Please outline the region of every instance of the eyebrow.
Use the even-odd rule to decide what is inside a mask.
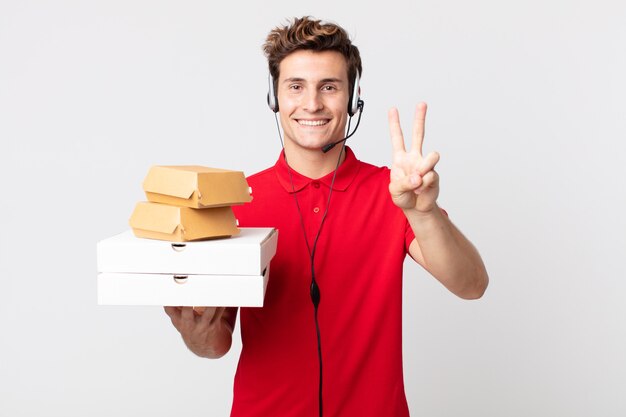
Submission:
[[[333,82],[336,83],[342,83],[343,81],[342,79],[336,78],[325,78],[323,79],[318,82],[323,83]],[[303,78],[295,77],[291,77],[284,80],[283,79],[283,83],[290,82],[303,82],[307,81]]]

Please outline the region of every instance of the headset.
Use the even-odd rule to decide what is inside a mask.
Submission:
[[[347,109],[348,115],[351,117],[355,115],[360,108],[362,112],[363,102],[360,98],[359,93],[360,76],[358,70],[357,70],[353,85],[352,86],[350,98]],[[268,77],[268,89],[267,102],[270,109],[276,114],[279,110],[279,105],[273,77],[269,74]]]

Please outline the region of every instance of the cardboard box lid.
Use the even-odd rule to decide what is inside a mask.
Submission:
[[[278,240],[278,230],[271,228],[241,228],[239,235],[226,239],[176,243],[135,237],[130,230],[100,241],[97,245],[97,264],[98,272],[187,274],[260,275],[275,254]]]
[[[235,217],[230,207],[220,207],[201,210],[149,202],[138,202],[129,220],[130,225],[138,236],[156,239],[175,241],[185,241],[224,236],[231,236],[239,233]]]
[[[199,166],[152,166],[143,182],[143,188],[149,201],[173,203],[177,201],[167,201],[164,197],[168,196],[185,200],[194,199],[199,204],[195,207],[211,207],[229,205],[242,204],[252,200],[249,187],[243,172]]]

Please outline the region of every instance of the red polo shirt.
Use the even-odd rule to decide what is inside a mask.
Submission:
[[[316,278],[321,292],[319,315],[324,372],[323,393],[325,417],[408,417],[408,409],[404,391],[402,360],[402,278],[403,262],[414,235],[403,213],[391,201],[388,190],[389,169],[359,162],[350,149],[346,147],[346,157],[338,171],[328,213],[319,239],[315,261]],[[251,203],[234,208],[241,227],[276,227],[279,231],[278,249],[270,268],[270,276],[263,308],[242,308],[240,314],[243,346],[235,378],[232,417],[314,417],[318,415],[318,361],[314,311],[310,296],[310,262],[286,164],[281,153],[276,165],[248,178],[254,197]],[[293,180],[307,235],[311,246],[326,207],[333,173],[314,181],[292,170]]]

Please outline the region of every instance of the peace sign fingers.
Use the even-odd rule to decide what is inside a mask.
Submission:
[[[425,132],[425,121],[427,109],[426,103],[421,102],[416,107],[412,134],[411,149],[407,152],[399,119],[398,109],[394,108],[390,109],[388,115],[393,154],[390,172],[389,192],[395,205],[403,209],[409,209],[414,208],[423,212],[431,211],[435,206],[439,190],[438,174],[434,170],[440,158],[438,152],[432,152],[425,156],[423,154],[423,144]]]
[[[427,103],[421,102],[416,107],[412,135],[412,141],[411,148],[409,152],[421,158],[423,150],[423,143],[425,132],[425,121],[427,110]],[[406,152],[404,140],[399,118],[399,114],[397,108],[391,108],[388,113],[388,119],[393,150],[394,152],[401,151]]]

